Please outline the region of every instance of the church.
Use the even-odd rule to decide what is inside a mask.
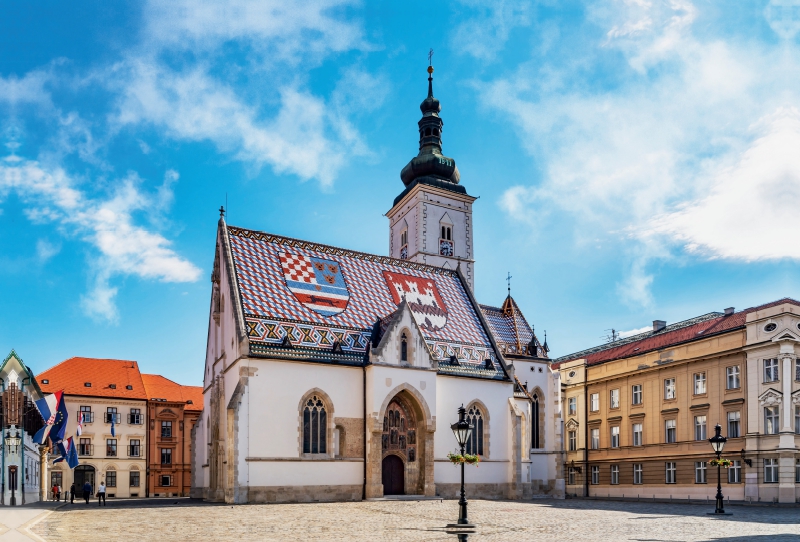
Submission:
[[[463,404],[472,429],[465,452],[480,456],[479,467],[466,466],[467,498],[510,499],[564,496],[562,429],[559,373],[551,371],[546,340],[542,343],[510,294],[499,306],[480,305],[473,291],[475,272],[472,208],[476,198],[467,194],[454,159],[443,156],[441,106],[433,94],[432,66],[428,68],[428,94],[420,106],[419,153],[400,172],[403,188],[389,210],[389,256],[369,254],[227,225],[222,211],[217,230],[204,376],[202,416],[192,431],[192,496],[215,502],[239,503],[349,501],[397,496],[458,497],[461,470],[447,458],[458,446],[451,428]]]

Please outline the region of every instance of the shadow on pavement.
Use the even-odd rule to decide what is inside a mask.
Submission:
[[[152,498],[130,499],[107,499],[105,506],[99,506],[97,499],[91,499],[88,505],[82,500],[77,500],[72,504],[68,503],[56,511],[60,512],[64,512],[85,510],[110,509],[143,508],[195,507],[218,506],[226,506],[226,503],[210,503],[197,499],[193,499],[186,497],[180,497],[176,498]]]

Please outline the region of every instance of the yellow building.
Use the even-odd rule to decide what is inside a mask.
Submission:
[[[669,325],[655,320],[651,331],[556,359],[555,363],[561,373],[563,403],[565,407],[566,494],[603,497],[715,498],[717,474],[708,462],[714,457],[708,440],[719,423],[727,440],[723,456],[734,461],[733,467],[722,471],[723,494],[733,500],[794,502],[800,485],[800,467],[796,433],[800,431],[800,399],[796,345],[800,342],[800,302],[785,299],[736,313],[732,308]]]

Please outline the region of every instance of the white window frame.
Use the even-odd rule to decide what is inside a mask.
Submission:
[[[706,440],[707,436],[707,415],[698,415],[694,416],[695,440],[700,441]]]
[[[633,423],[632,426],[632,446],[643,446],[643,423]]]
[[[764,434],[772,435],[779,434],[780,430],[780,406],[770,406],[768,407],[764,407]]]
[[[600,432],[599,428],[592,428],[590,431],[591,445],[591,449],[596,450],[600,449]]]
[[[675,419],[671,419],[669,420],[665,420],[665,443],[677,443],[677,423]],[[670,439],[670,429],[672,432],[672,439]]]
[[[593,412],[598,412],[600,408],[599,405],[599,393],[592,393],[594,394],[590,394],[590,411]]]
[[[676,462],[665,462],[665,484],[676,484]]]
[[[568,431],[568,447],[569,451],[576,451],[577,449],[577,431],[573,430],[569,430],[571,431]]]
[[[728,483],[741,483],[741,460],[732,460],[732,466],[728,468],[728,476],[727,474]]]
[[[596,465],[592,465],[594,466],[591,466],[591,484],[594,485],[599,485],[600,471],[600,466]]]
[[[610,392],[610,404],[609,408],[616,409],[620,407],[620,389],[611,389]]]
[[[795,405],[795,415],[794,413],[795,419],[795,434],[800,434],[800,405]]]
[[[763,360],[763,373],[764,383],[778,382],[780,378],[779,371],[779,364],[777,358],[769,358]]]
[[[707,393],[707,381],[705,372],[701,372],[693,374],[694,390],[694,395],[702,395]]]
[[[567,480],[568,485],[575,485],[575,468],[569,466],[568,471],[568,482]]]
[[[778,468],[778,458],[764,458],[764,483],[778,483],[779,479]]]
[[[577,397],[572,397],[568,398],[568,414],[571,415],[577,415]]]
[[[634,463],[633,466],[633,484],[638,485],[643,484],[643,465],[640,463]]]
[[[620,442],[620,426],[612,426],[611,429],[611,448],[619,448]]]
[[[618,485],[619,483],[619,465],[615,464],[616,465],[611,465],[611,484],[614,485]]]
[[[738,364],[733,366],[726,367],[726,389],[731,390],[740,388],[740,368]]]
[[[707,483],[707,463],[703,461],[704,462],[695,462],[695,484],[703,484]]]
[[[664,379],[664,400],[672,400],[676,398],[676,379],[676,377],[668,378]]]
[[[729,411],[726,416],[728,425],[727,430],[728,433],[727,438],[737,438],[741,436],[741,415],[740,411]],[[735,427],[735,431],[731,430]]]
[[[641,384],[632,385],[631,394],[632,400],[632,405],[641,405],[643,401],[643,392]]]

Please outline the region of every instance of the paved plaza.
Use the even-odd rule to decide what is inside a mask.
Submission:
[[[321,504],[246,505],[237,506],[203,503],[186,499],[109,502],[108,508],[98,508],[97,503],[68,505],[52,511],[41,511],[38,521],[29,526],[30,539],[52,542],[169,541],[204,541],[208,540],[259,541],[455,541],[460,539],[444,527],[457,517],[457,503],[453,501],[385,501]],[[469,541],[628,541],[800,541],[800,508],[783,508],[764,506],[731,506],[732,516],[714,518],[707,515],[708,507],[699,505],[571,500],[538,500],[534,501],[471,501],[469,518],[478,525],[476,533],[469,536]]]

